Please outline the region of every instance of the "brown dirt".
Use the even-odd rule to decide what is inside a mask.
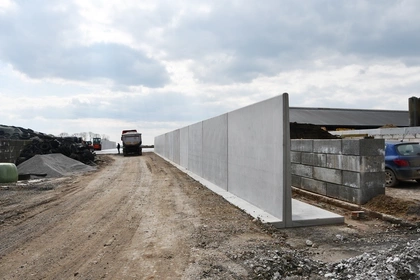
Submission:
[[[390,215],[406,220],[410,222],[420,222],[420,203],[399,198],[393,197],[386,195],[379,195],[373,199],[363,206],[368,209],[373,211]]]
[[[287,229],[278,230],[257,221],[206,188],[153,153],[145,153],[142,157],[101,156],[100,169],[84,175],[6,185],[0,187],[0,274],[3,279],[266,279],[263,273],[252,264],[251,260],[263,259],[266,255],[287,250],[285,265],[309,258],[330,262],[357,255],[364,252],[386,248],[391,244],[402,243],[419,234],[413,229],[395,228],[390,224],[374,219],[355,221],[347,219],[345,225]],[[301,275],[303,270],[297,265],[289,265],[285,274]],[[306,240],[311,240],[315,245],[308,247]]]

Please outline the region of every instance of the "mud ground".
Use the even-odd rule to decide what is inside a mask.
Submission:
[[[292,279],[312,279],[317,274],[315,262],[319,262],[320,266],[364,253],[387,249],[392,245],[403,244],[420,237],[419,228],[398,226],[369,216],[359,220],[351,219],[349,210],[323,204],[324,208],[345,215],[347,222],[343,225],[285,229],[275,229],[254,219],[212,192],[153,153],[145,153],[140,157],[124,157],[116,155],[101,155],[99,170],[82,175],[44,180],[33,180],[0,186],[0,274],[3,279],[279,279],[292,276],[301,277]],[[273,273],[264,265],[256,266],[264,260],[284,265]]]

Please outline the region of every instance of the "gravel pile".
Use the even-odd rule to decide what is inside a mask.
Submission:
[[[71,175],[73,174],[86,172],[94,170],[95,168],[63,155],[64,154],[47,154],[45,155],[36,155],[21,164],[17,166],[19,174],[47,174],[46,178],[47,177],[61,177]]]
[[[254,279],[330,279],[350,279],[354,280],[363,279],[420,279],[420,239],[405,243],[407,244],[393,245],[389,249],[371,253],[367,253],[331,264],[311,259],[304,251],[294,250],[266,250],[262,247],[245,252],[238,255],[230,256],[233,259],[239,259],[256,274]]]
[[[365,253],[359,256],[352,258],[327,266],[328,269],[324,276],[331,279],[420,279],[420,238],[404,245],[394,245],[387,250],[374,253]]]

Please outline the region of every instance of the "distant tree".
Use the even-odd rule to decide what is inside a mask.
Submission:
[[[93,137],[95,137],[93,132],[88,132],[89,138],[89,140],[92,140]]]
[[[66,132],[63,132],[58,135],[61,137],[66,137],[70,135]]]
[[[109,136],[105,134],[102,134],[102,139],[107,140],[109,140]]]
[[[87,140],[87,132],[81,132],[79,133],[80,137],[81,137],[85,140]]]

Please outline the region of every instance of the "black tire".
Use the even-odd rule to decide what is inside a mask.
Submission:
[[[42,142],[44,143],[40,143],[39,146],[39,147],[42,151],[48,153],[51,148],[50,144],[46,142]]]
[[[420,179],[418,179],[414,180],[418,183],[420,183]]]
[[[396,177],[395,173],[390,169],[385,169],[385,186],[388,187],[394,187],[398,185],[399,183],[398,179]]]

